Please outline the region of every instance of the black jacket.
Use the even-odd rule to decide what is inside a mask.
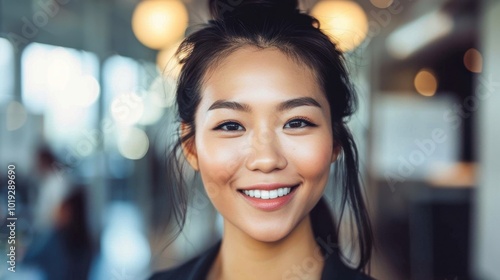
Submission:
[[[213,262],[216,257],[220,247],[221,242],[220,241],[209,249],[206,252],[175,268],[155,273],[148,280],[205,280],[206,277]],[[321,280],[368,280],[373,279],[360,272],[350,268],[343,263],[336,255],[332,254],[325,261],[323,270]],[[290,279],[300,279],[300,277],[296,277],[290,276]]]

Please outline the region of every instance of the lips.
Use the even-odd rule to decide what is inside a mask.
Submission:
[[[278,184],[261,184],[247,187],[243,189],[237,190],[242,194],[243,198],[253,206],[261,210],[268,211],[272,211],[277,210],[285,206],[293,197],[296,192],[295,191],[301,184],[292,185]]]

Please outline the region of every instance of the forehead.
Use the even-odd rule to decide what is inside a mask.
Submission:
[[[202,100],[233,99],[237,99],[255,101],[260,98],[261,101],[269,101],[275,98],[280,100],[292,97],[306,96],[315,97],[321,99],[323,96],[322,90],[315,76],[314,71],[304,64],[292,58],[276,48],[272,48],[260,49],[255,47],[247,46],[238,49],[222,59],[218,64],[208,71],[205,77],[202,89]]]

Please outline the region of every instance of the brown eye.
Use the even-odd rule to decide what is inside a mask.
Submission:
[[[313,127],[317,126],[316,125],[309,121],[304,119],[298,118],[299,119],[294,119],[288,122],[285,126],[285,128],[301,128],[309,126]]]
[[[243,131],[244,129],[241,125],[235,122],[226,122],[216,127],[214,130],[232,131]]]

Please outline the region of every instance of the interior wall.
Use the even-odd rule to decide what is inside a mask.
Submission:
[[[479,186],[476,199],[476,216],[475,239],[476,257],[474,257],[474,269],[477,279],[500,279],[498,267],[500,258],[500,202],[500,189],[499,185],[500,179],[500,147],[498,143],[500,136],[500,109],[500,75],[500,51],[500,37],[498,31],[500,24],[500,1],[485,1],[483,9],[483,22],[481,38],[484,61],[484,71],[478,79],[476,97],[480,101],[479,122],[479,150],[481,166],[479,178]]]

